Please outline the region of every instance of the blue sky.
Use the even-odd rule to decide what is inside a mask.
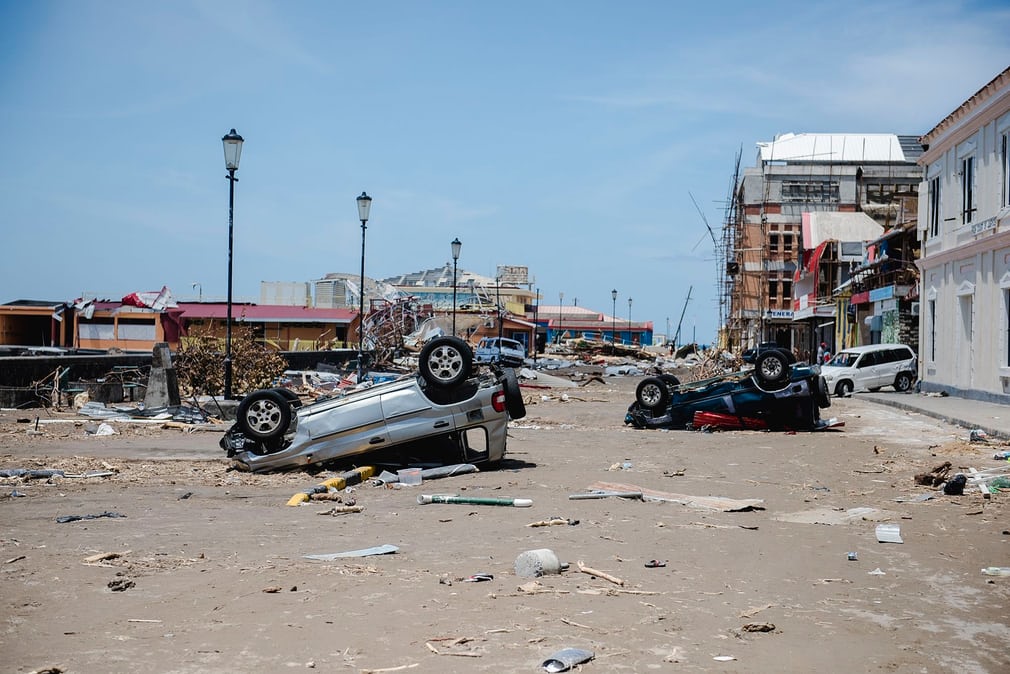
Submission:
[[[309,281],[330,272],[359,270],[361,233],[354,198],[364,190],[374,198],[366,245],[366,274],[378,278],[443,265],[455,236],[463,242],[460,267],[493,277],[496,264],[527,265],[547,303],[573,303],[611,313],[611,288],[618,289],[617,315],[635,320],[653,320],[657,334],[675,328],[690,286],[694,286],[681,333],[705,343],[714,339],[718,320],[715,253],[691,194],[718,236],[737,152],[743,150],[743,166],[754,165],[756,143],[786,132],[924,133],[1010,63],[1010,7],[1001,2],[740,2],[460,1],[294,2],[201,0],[166,2],[0,0],[0,223],[5,253],[0,270],[0,302],[22,299],[69,300],[87,293],[109,298],[168,285],[179,299],[196,298],[198,281],[205,299],[226,297],[228,193],[220,138],[233,126],[245,139],[236,193],[234,261],[235,299],[258,299],[260,281]]]

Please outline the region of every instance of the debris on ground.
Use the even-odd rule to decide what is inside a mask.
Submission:
[[[318,561],[331,561],[341,558],[352,558],[396,553],[400,549],[390,543],[370,548],[334,553],[303,555],[303,558]]]
[[[927,473],[919,473],[914,476],[915,483],[927,486],[938,487],[942,484],[947,481],[949,472],[952,468],[952,463],[948,461],[934,467]]]
[[[583,663],[593,659],[595,655],[592,651],[574,648],[567,648],[555,653],[542,663],[542,668],[548,672],[562,672],[567,671]]]
[[[122,578],[112,580],[108,584],[108,588],[114,592],[122,592],[135,586],[135,582],[133,580]]]
[[[86,520],[90,520],[102,518],[126,518],[127,516],[117,512],[111,511],[108,511],[97,514],[77,515],[69,515],[57,517],[56,520],[59,523],[65,523]]]
[[[730,512],[740,512],[764,509],[764,499],[733,499],[715,496],[693,496],[643,488],[635,485],[605,482],[597,482],[587,486],[587,491],[597,490],[602,491],[641,493],[644,501],[659,501],[677,503],[696,509]]]

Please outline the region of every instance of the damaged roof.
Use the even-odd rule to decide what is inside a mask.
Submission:
[[[758,142],[760,162],[798,162],[817,163],[862,162],[915,163],[923,151],[915,135],[900,136],[895,134],[849,134],[787,133],[777,136],[772,142]]]
[[[233,320],[252,322],[295,322],[318,323],[348,323],[357,316],[357,310],[342,308],[319,308],[285,305],[265,305],[233,304],[232,311]],[[227,319],[227,303],[180,303],[179,308],[186,319],[202,318]]]
[[[442,267],[419,271],[386,278],[382,282],[399,287],[452,287],[453,275],[452,263],[448,262]],[[457,267],[456,274],[456,286],[469,286],[474,285],[479,286],[494,287],[496,283],[495,279],[479,275]]]

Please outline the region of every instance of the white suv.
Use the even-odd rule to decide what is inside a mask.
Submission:
[[[526,348],[521,342],[508,338],[486,337],[480,340],[474,352],[475,362],[483,364],[499,362],[508,367],[521,367],[526,357]]]
[[[911,389],[917,377],[917,361],[915,353],[909,346],[901,344],[878,344],[847,348],[835,355],[821,370],[830,391],[839,396],[846,396],[857,390],[867,390],[874,392],[885,386],[893,386],[896,391],[906,392]]]

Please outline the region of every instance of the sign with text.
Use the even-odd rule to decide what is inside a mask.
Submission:
[[[497,276],[501,284],[518,286],[521,285],[528,285],[528,266],[500,265],[497,268]]]

